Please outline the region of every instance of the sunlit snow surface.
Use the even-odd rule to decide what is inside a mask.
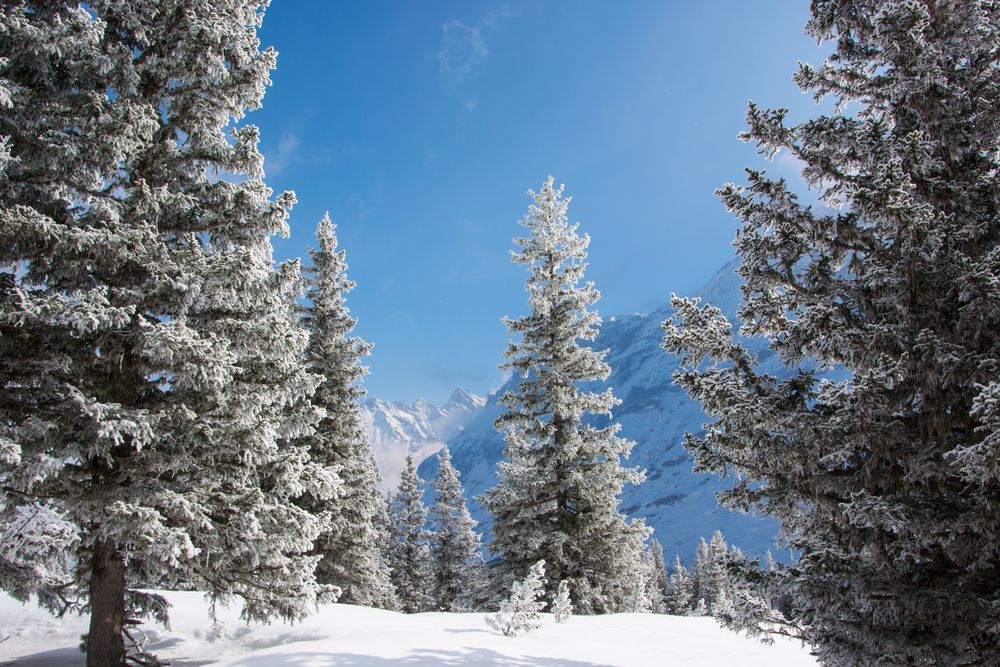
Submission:
[[[542,628],[514,639],[498,635],[486,628],[483,614],[428,613],[412,615],[345,605],[328,605],[300,624],[248,625],[239,620],[238,607],[219,610],[220,636],[214,635],[203,595],[191,592],[166,593],[172,605],[170,630],[150,625],[144,626],[151,650],[175,667],[226,665],[233,667],[389,667],[395,665],[411,667],[467,667],[482,665],[576,667],[635,665],[775,667],[797,667],[817,664],[803,646],[779,637],[771,647],[720,628],[712,619],[643,614],[573,617],[558,626],[547,613]],[[74,615],[57,620],[32,604],[22,605],[0,592],[0,637],[9,636],[0,646],[0,664],[30,667],[84,665],[84,659],[77,646],[88,620]]]

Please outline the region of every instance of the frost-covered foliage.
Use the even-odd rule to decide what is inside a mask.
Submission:
[[[276,53],[260,49],[256,34],[266,1],[233,0],[198,3],[152,0],[97,0],[84,4],[17,0],[0,5],[0,223],[0,439],[0,584],[22,599],[33,593],[49,608],[88,603],[92,612],[87,661],[93,665],[123,665],[122,631],[129,613],[142,614],[152,601],[127,587],[133,584],[196,585],[218,598],[244,597],[246,619],[301,618],[326,591],[314,578],[315,558],[308,554],[323,522],[291,501],[305,491],[323,499],[335,494],[339,481],[292,441],[311,432],[317,416],[305,407],[317,381],[301,360],[306,339],[292,311],[302,288],[297,261],[274,266],[269,236],[287,232],[286,217],[295,199],[290,191],[274,197],[264,181],[256,127],[239,124],[247,110],[259,107]],[[222,171],[242,178],[217,180]]]
[[[434,565],[436,607],[444,611],[466,611],[474,608],[475,597],[485,573],[480,548],[480,536],[475,530],[476,523],[469,514],[458,471],[452,464],[449,448],[445,446],[438,455],[438,473],[431,486],[437,491],[435,501],[430,510],[434,527],[431,549]]]
[[[667,613],[675,615],[689,615],[693,609],[695,602],[693,581],[688,571],[681,562],[680,557],[676,556],[673,568],[671,573],[665,602]]]
[[[650,601],[650,611],[654,613],[667,613],[666,598],[669,588],[668,576],[662,546],[658,540],[651,539],[645,553],[645,568],[647,575],[647,595]]]
[[[501,556],[499,582],[509,582],[541,558],[547,562],[553,587],[563,579],[572,584],[575,607],[584,614],[623,610],[632,588],[632,573],[641,565],[643,541],[649,531],[640,520],[629,521],[617,510],[623,484],[642,482],[645,473],[620,465],[634,444],[617,436],[618,424],[595,426],[585,415],[609,415],[618,401],[609,389],[599,393],[590,391],[585,384],[606,379],[610,371],[603,354],[580,343],[594,340],[601,318],[589,309],[600,297],[592,282],[582,284],[589,237],[576,234],[577,225],[569,225],[566,213],[569,201],[549,176],[538,193],[530,192],[534,202],[522,222],[530,236],[514,239],[520,250],[513,253],[513,261],[527,266],[530,314],[517,319],[504,319],[510,333],[519,337],[508,342],[504,367],[520,378],[517,388],[498,399],[507,410],[495,422],[505,435],[505,461],[501,462],[498,485],[483,495],[483,502],[492,515],[495,538],[490,548]]]
[[[545,583],[545,560],[540,560],[533,565],[524,579],[513,583],[509,598],[501,603],[499,611],[493,615],[486,617],[486,623],[493,629],[506,636],[516,636],[540,627],[540,613],[544,607]]]
[[[556,596],[552,603],[552,610],[556,623],[561,623],[566,621],[572,614],[573,609],[571,599],[569,592],[569,583],[564,580],[559,582]]]
[[[402,610],[408,614],[432,610],[434,606],[435,577],[430,548],[432,533],[427,528],[427,509],[423,502],[423,482],[417,474],[412,455],[408,455],[397,494],[393,498],[391,510],[392,514],[393,537],[390,555],[392,577]]]
[[[700,538],[693,561],[691,573],[684,567],[679,556],[675,557],[672,572],[667,583],[664,603],[667,613],[678,615],[718,615],[722,608],[732,603],[736,596],[746,590],[761,591],[765,581],[775,581],[769,574],[777,569],[770,558],[762,571],[757,560],[750,562],[738,548],[728,546],[721,531],[716,531],[710,542]]]
[[[723,535],[720,531],[715,531],[710,543],[706,542],[704,538],[700,539],[693,565],[693,594],[695,599],[704,601],[707,609],[711,612],[716,601],[729,585],[725,569],[725,564],[728,548]]]
[[[648,578],[644,570],[633,575],[632,587],[626,602],[625,610],[632,613],[647,613],[651,611],[652,602],[649,596]]]
[[[744,631],[748,636],[755,637],[764,643],[773,643],[772,635],[802,636],[802,627],[793,609],[787,605],[786,589],[788,569],[777,564],[769,557],[762,569],[756,559],[751,561],[735,548],[726,555],[725,568],[728,585],[719,592],[709,613],[722,625],[734,631]]]
[[[919,2],[911,0],[815,0],[807,32],[820,40],[835,40],[836,51],[818,68],[802,64],[795,78],[802,90],[836,101],[836,111],[796,125],[785,125],[785,111],[749,106],[747,139],[767,157],[784,150],[803,163],[802,177],[827,207],[806,206],[783,181],[749,170],[747,186],[725,185],[718,194],[743,224],[735,240],[743,284],[742,334],[766,336],[782,361],[802,369],[787,378],[763,375],[718,309],[687,299],[675,299],[676,316],[666,327],[665,348],[681,357],[683,366],[675,377],[713,419],[703,434],[686,438],[700,470],[736,474],[737,484],[719,498],[729,508],[764,512],[781,520],[784,538],[801,556],[787,574],[788,593],[821,660],[831,665],[1000,663],[1000,506],[996,399],[1000,357],[1000,72],[997,57],[999,11],[995,2]],[[817,367],[842,369],[826,380],[811,370]]]
[[[61,595],[62,587],[71,581],[74,564],[73,553],[79,542],[80,532],[77,526],[64,518],[57,505],[52,503],[12,504],[5,514],[3,523],[0,527],[0,586],[20,601],[37,594],[40,605],[56,613],[61,612],[68,601]]]
[[[313,434],[304,439],[314,460],[336,471],[343,483],[342,493],[333,501],[305,498],[306,507],[330,513],[330,520],[317,542],[317,552],[323,556],[317,568],[317,580],[342,589],[340,602],[395,609],[397,603],[390,575],[380,514],[384,500],[379,492],[380,477],[371,447],[362,426],[358,401],[365,394],[358,384],[368,370],[359,361],[371,351],[371,344],[351,335],[356,323],[345,304],[345,296],[356,284],[346,276],[347,267],[345,251],[339,250],[335,229],[328,216],[324,216],[316,230],[318,247],[311,250],[306,306],[302,310],[302,319],[310,334],[305,354],[310,370],[323,378],[312,398],[312,404],[322,410],[324,415]]]

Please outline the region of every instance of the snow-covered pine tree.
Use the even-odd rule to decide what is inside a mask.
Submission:
[[[475,531],[476,522],[470,515],[466,505],[458,470],[452,465],[449,448],[445,446],[437,456],[438,467],[437,476],[432,485],[437,493],[430,511],[433,521],[432,555],[434,566],[436,607],[444,611],[463,611],[471,609],[479,582],[474,578],[483,573],[477,565],[482,565],[479,534]]]
[[[430,549],[432,534],[427,528],[427,510],[423,502],[423,482],[417,474],[412,455],[408,454],[399,487],[392,501],[393,523],[395,532],[391,562],[393,580],[399,600],[401,610],[407,613],[415,613],[432,610],[434,606],[434,572]]]
[[[371,447],[361,423],[358,402],[365,392],[358,385],[368,370],[359,361],[371,351],[371,344],[351,335],[356,323],[345,304],[345,296],[356,284],[347,278],[346,254],[338,245],[334,224],[325,215],[316,229],[318,248],[309,250],[307,302],[302,308],[302,319],[309,333],[306,357],[310,370],[323,378],[311,401],[326,414],[306,442],[314,460],[335,469],[343,482],[342,494],[332,502],[307,499],[314,511],[329,510],[331,521],[317,542],[317,551],[322,557],[317,569],[317,580],[342,589],[340,601],[359,605],[395,608],[396,604],[379,516],[383,500],[379,489],[380,477]]]
[[[686,441],[701,470],[737,474],[737,484],[719,498],[727,507],[764,512],[780,520],[789,543],[801,556],[787,572],[788,590],[807,625],[804,635],[827,664],[997,664],[1000,660],[1000,534],[997,400],[1000,389],[1000,74],[997,57],[1000,11],[994,2],[870,0],[816,0],[806,32],[819,40],[835,40],[835,50],[820,68],[801,65],[795,79],[802,90],[836,101],[834,112],[793,126],[785,123],[786,111],[749,106],[747,139],[768,157],[783,149],[803,165],[802,176],[826,207],[806,205],[784,183],[751,169],[747,186],[725,185],[718,194],[743,225],[735,241],[743,280],[742,333],[767,337],[783,362],[802,369],[785,378],[760,373],[755,357],[733,339],[732,328],[718,310],[695,300],[675,299],[676,317],[666,324],[665,348],[683,358],[676,379],[715,421]],[[809,369],[817,360],[820,368],[842,369],[825,380]]]
[[[651,611],[652,601],[649,596],[649,591],[648,578],[644,568],[642,568],[636,573],[634,573],[631,591],[626,601],[625,610],[632,613],[647,613]]]
[[[558,623],[565,622],[572,614],[573,609],[571,599],[569,592],[569,583],[564,580],[559,582],[556,596],[552,604],[552,609],[554,616],[554,620]]]
[[[693,587],[692,593],[694,600],[706,600],[707,596],[711,594],[712,565],[711,554],[708,543],[702,536],[697,546],[695,558],[693,562],[691,574]]]
[[[6,548],[0,550],[0,585],[22,600],[32,594],[54,612],[78,604],[89,605],[92,620],[86,642],[88,666],[120,666],[127,660],[122,634],[132,613],[163,612],[163,601],[130,588],[139,582],[196,584],[217,599],[244,596],[246,618],[302,617],[324,591],[314,579],[315,559],[307,555],[322,521],[291,502],[300,493],[332,497],[338,480],[289,441],[310,433],[315,418],[305,406],[317,382],[301,360],[306,338],[291,312],[302,285],[297,262],[274,266],[269,235],[288,232],[285,220],[295,197],[290,191],[274,198],[264,181],[256,127],[238,124],[247,110],[259,107],[276,54],[260,49],[256,34],[266,2],[238,0],[192,3],[128,0],[58,3],[23,0],[0,5],[0,226],[0,369],[0,531]],[[218,172],[237,174],[239,179],[211,179]]]
[[[679,556],[675,556],[675,561],[669,581],[669,590],[666,601],[667,613],[675,615],[689,615],[693,609],[695,594],[694,583],[688,571],[681,562]]]
[[[501,603],[498,613],[486,617],[486,623],[495,630],[506,636],[516,636],[540,627],[539,614],[545,606],[545,560],[540,560],[533,565],[524,579],[513,583],[509,598]]]
[[[646,550],[646,563],[649,576],[648,586],[649,586],[648,596],[651,602],[651,612],[656,613],[667,613],[666,601],[669,588],[668,576],[662,546],[655,538],[650,540]]]
[[[694,606],[693,610],[691,611],[691,615],[696,616],[705,616],[709,614],[709,609],[704,599],[703,598],[699,598]]]
[[[701,581],[700,597],[704,598],[710,610],[713,610],[716,602],[725,592],[729,585],[728,576],[726,569],[726,562],[729,550],[721,531],[717,529],[708,545],[708,564]]]
[[[398,595],[395,589],[394,568],[398,544],[396,537],[398,532],[392,507],[394,503],[392,493],[385,496],[379,496],[376,506],[376,512],[374,521],[376,533],[384,558],[392,587],[392,595],[389,600],[389,604],[385,608],[395,610],[400,609],[400,603]]]
[[[500,462],[499,483],[482,497],[493,518],[494,539],[491,549],[501,557],[499,582],[508,582],[543,558],[551,573],[549,596],[561,579],[571,583],[575,607],[586,614],[622,610],[632,587],[631,574],[641,564],[643,541],[648,532],[642,521],[628,521],[617,508],[624,483],[640,484],[645,473],[621,466],[621,458],[631,451],[633,443],[616,435],[619,425],[594,426],[584,415],[608,415],[618,402],[609,388],[599,394],[586,389],[584,384],[608,378],[609,370],[602,353],[580,344],[594,339],[601,318],[589,309],[600,297],[592,282],[582,284],[589,237],[576,235],[577,225],[569,225],[566,213],[569,201],[549,176],[538,193],[530,192],[534,202],[521,222],[529,231],[528,237],[514,239],[520,250],[513,253],[513,261],[527,266],[530,315],[504,320],[510,332],[520,338],[509,342],[502,368],[512,370],[521,381],[498,401],[507,409],[495,422],[505,436],[505,461]]]

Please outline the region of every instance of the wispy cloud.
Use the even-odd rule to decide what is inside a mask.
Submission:
[[[469,26],[457,20],[452,20],[442,25],[442,44],[438,54],[439,74],[443,83],[447,86],[457,86],[472,74],[477,66],[488,57],[489,51],[480,28]]]
[[[498,31],[511,13],[505,5],[489,12],[480,19],[476,25],[469,25],[458,20],[452,20],[442,24],[442,37],[441,46],[438,52],[439,76],[442,84],[447,91],[454,91],[466,81],[475,76],[478,68],[490,55],[486,37],[491,33]],[[463,101],[463,109],[470,112],[476,109],[476,99],[466,97]]]
[[[265,171],[268,176],[274,176],[285,170],[287,167],[295,161],[300,143],[298,137],[292,133],[285,133],[280,139],[278,144],[274,150],[268,151],[265,155]]]

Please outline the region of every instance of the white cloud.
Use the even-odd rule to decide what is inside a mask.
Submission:
[[[489,56],[489,52],[480,28],[469,26],[457,20],[452,20],[442,25],[442,45],[438,53],[439,71],[442,82],[449,86],[456,86],[470,76],[478,65]]]
[[[474,76],[479,65],[488,58],[490,53],[487,45],[485,35],[499,30],[506,19],[512,15],[507,7],[503,6],[487,12],[474,27],[457,20],[451,20],[442,25],[442,42],[438,52],[439,74],[442,84],[448,89],[455,89],[470,77]],[[462,105],[468,110],[469,100],[465,100]]]

